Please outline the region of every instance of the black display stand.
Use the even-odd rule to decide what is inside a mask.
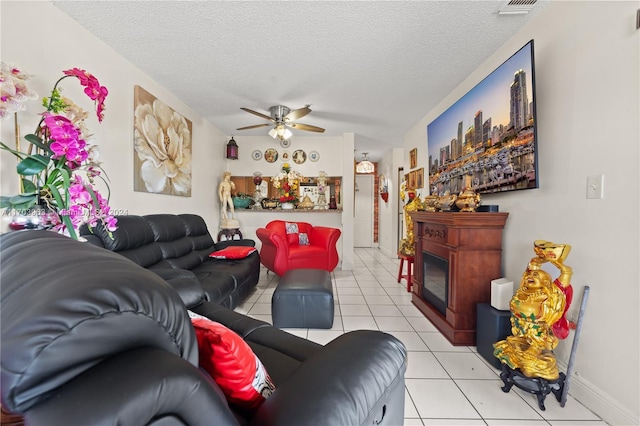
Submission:
[[[536,395],[539,408],[544,411],[545,410],[544,401],[546,397],[549,393],[553,393],[558,402],[562,402],[563,389],[565,385],[565,379],[566,377],[564,373],[559,373],[559,378],[555,380],[551,381],[541,378],[531,378],[524,375],[519,370],[515,370],[502,363],[502,370],[500,377],[505,385],[501,389],[507,394],[514,385],[519,388],[525,391]]]

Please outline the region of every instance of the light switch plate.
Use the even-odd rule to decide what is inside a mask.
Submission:
[[[604,199],[604,175],[594,175],[587,177],[587,199]]]

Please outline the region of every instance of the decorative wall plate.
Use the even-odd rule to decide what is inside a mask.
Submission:
[[[293,157],[292,155],[293,161],[297,164],[302,164],[306,161],[307,157],[307,155],[304,150],[297,150],[293,152]]]
[[[316,151],[311,151],[308,156],[309,160],[313,162],[315,162],[319,160],[319,153]]]
[[[287,150],[286,150],[282,152],[280,157],[282,161],[286,162],[290,160],[291,159],[291,155],[289,151]]]
[[[264,156],[266,161],[270,163],[274,163],[278,158],[278,153],[276,149],[270,148],[265,151]]]
[[[257,161],[258,160],[262,159],[263,155],[261,151],[259,150],[254,150],[252,153],[252,158]]]
[[[284,139],[280,141],[281,146],[284,148],[289,148],[291,145],[291,140],[289,139]]]

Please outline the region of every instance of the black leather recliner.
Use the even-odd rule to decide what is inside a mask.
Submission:
[[[29,425],[277,425],[402,425],[404,412],[404,375],[407,360],[405,347],[394,337],[379,331],[357,331],[346,333],[323,347],[206,300],[203,289],[193,280],[167,282],[158,275],[115,253],[47,231],[19,231],[0,236],[2,281],[0,314],[1,337],[0,370],[2,406],[10,412],[24,415]],[[227,326],[245,339],[264,365],[276,385],[276,390],[250,419],[230,408],[222,392],[206,373],[196,367],[198,363],[197,341],[187,313],[187,307]]]

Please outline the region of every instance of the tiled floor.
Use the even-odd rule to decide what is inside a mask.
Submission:
[[[581,425],[598,426],[608,424],[569,395],[565,407],[561,407],[552,394],[547,397],[544,412],[538,408],[535,396],[514,388],[508,393],[502,393],[499,371],[488,364],[476,351],[475,347],[452,346],[413,305],[404,280],[401,285],[397,283],[399,260],[387,258],[375,249],[356,249],[356,262],[354,271],[334,271],[335,320],[331,330],[307,329],[286,329],[289,332],[323,344],[350,330],[361,329],[373,329],[388,332],[403,341],[408,351],[408,367],[406,375],[405,425],[555,425]],[[271,297],[279,278],[263,269],[256,291],[235,310],[271,323],[270,307]]]

